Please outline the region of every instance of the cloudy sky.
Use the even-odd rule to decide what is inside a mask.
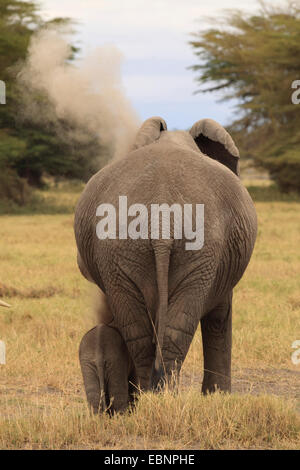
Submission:
[[[194,72],[186,69],[197,60],[188,42],[192,38],[190,34],[210,26],[209,17],[214,21],[221,17],[224,9],[240,9],[246,11],[253,11],[259,8],[257,3],[253,3],[248,0],[212,0],[205,2],[198,0],[86,0],[42,0],[43,17],[67,16],[79,21],[75,38],[84,55],[105,44],[114,44],[123,54],[122,81],[126,94],[142,120],[154,115],[160,115],[166,120],[169,128],[187,129],[198,119],[210,117],[225,125],[231,121],[234,116],[234,104],[217,102],[221,95],[215,94],[193,94],[197,88]]]

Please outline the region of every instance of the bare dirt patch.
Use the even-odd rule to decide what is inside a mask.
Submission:
[[[275,369],[271,368],[265,369],[256,369],[245,368],[241,369],[237,369],[232,371],[232,393],[249,394],[257,395],[262,394],[268,394],[280,396],[288,398],[294,398],[299,400],[299,412],[300,410],[300,371],[285,369]],[[181,383],[184,388],[191,386],[201,387],[203,376],[192,376],[185,372],[182,374]]]

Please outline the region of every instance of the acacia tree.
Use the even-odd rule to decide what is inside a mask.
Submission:
[[[300,2],[289,2],[279,9],[261,2],[261,9],[255,16],[238,11],[232,12],[225,17],[225,22],[218,27],[194,34],[195,39],[190,43],[200,62],[191,67],[198,75],[197,79],[201,87],[200,92],[213,92],[217,90],[224,90],[224,100],[237,99],[237,114],[229,129],[234,134],[244,156],[252,157],[256,164],[269,170],[271,176],[283,191],[294,190],[300,191],[300,105],[293,104],[291,97],[295,90],[291,88],[294,81],[300,78]],[[209,85],[203,90],[204,84]]]

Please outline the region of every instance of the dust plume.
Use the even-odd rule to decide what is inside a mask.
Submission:
[[[105,46],[98,48],[91,54],[76,65],[68,60],[71,55],[71,47],[59,31],[47,28],[33,36],[29,48],[27,59],[18,75],[18,81],[23,97],[23,108],[22,113],[25,118],[45,124],[51,123],[57,132],[75,143],[82,142],[86,139],[97,138],[102,145],[111,147],[115,159],[126,154],[133,140],[139,125],[139,119],[127,98],[122,87],[120,70],[122,57],[118,49],[112,46]],[[41,106],[39,100],[32,98],[39,95],[46,97],[51,106]]]

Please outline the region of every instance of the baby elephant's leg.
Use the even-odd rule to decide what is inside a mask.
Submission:
[[[87,333],[82,339],[79,351],[79,355],[84,384],[88,402],[95,413],[102,412],[106,410],[110,412],[124,411],[127,407],[132,398],[130,394],[131,387],[130,382],[134,382],[134,376],[133,365],[124,341],[119,332],[114,328],[104,325],[98,325]]]

